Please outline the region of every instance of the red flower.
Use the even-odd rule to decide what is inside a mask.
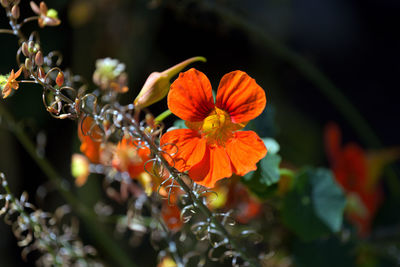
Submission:
[[[243,175],[257,168],[256,163],[266,155],[267,150],[263,142],[254,131],[237,131],[244,127],[248,121],[255,118],[264,110],[266,103],[265,92],[254,80],[242,71],[236,71],[226,74],[221,80],[216,97],[216,101],[214,104],[210,82],[204,74],[194,69],[190,69],[186,72],[180,74],[179,78],[172,84],[168,96],[168,108],[176,115],[185,121],[189,129],[179,129],[168,132],[163,135],[160,142],[163,148],[168,154],[172,155],[173,161],[167,157],[171,164],[181,172],[188,171],[189,175],[196,183],[208,187],[213,187],[216,182],[222,178],[229,177],[234,173]]]
[[[330,124],[326,127],[325,136],[325,141],[327,153],[337,182],[339,183],[346,193],[348,201],[348,208],[347,213],[350,221],[357,225],[360,236],[366,236],[370,231],[372,221],[382,200],[383,196],[382,188],[375,182],[370,182],[369,168],[366,153],[357,144],[351,143],[343,147],[341,145],[341,133],[339,127],[335,124]]]

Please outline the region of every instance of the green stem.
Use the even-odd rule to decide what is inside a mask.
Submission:
[[[37,164],[43,172],[56,187],[62,196],[69,204],[84,222],[86,225],[89,232],[96,241],[97,245],[109,258],[120,266],[136,266],[120,247],[109,235],[102,225],[95,219],[96,215],[86,206],[77,199],[69,190],[66,186],[61,177],[45,158],[39,156],[36,152],[36,148],[24,131],[16,122],[10,113],[6,109],[3,104],[0,104],[0,115],[8,124],[9,128],[15,135],[24,148]]]
[[[159,115],[155,118],[155,123],[157,123],[161,122],[166,118],[172,114],[172,113],[169,109],[165,111]]]
[[[279,172],[280,176],[287,176],[291,178],[293,178],[295,176],[295,172],[289,169],[288,169],[283,168],[279,169]]]

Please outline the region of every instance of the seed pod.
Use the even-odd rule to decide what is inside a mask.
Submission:
[[[28,49],[29,53],[34,53],[35,51],[35,43],[33,41],[29,41],[28,45]]]
[[[33,65],[32,61],[28,58],[26,58],[25,61],[25,67],[27,70],[31,70],[33,66]]]
[[[56,79],[56,84],[60,87],[63,85],[64,81],[64,76],[63,72],[60,71],[57,76]]]
[[[42,66],[44,62],[44,60],[43,55],[41,51],[39,51],[36,53],[35,60],[35,64],[39,66]]]
[[[29,55],[28,44],[25,42],[23,42],[21,49],[22,52],[25,57],[29,57]]]
[[[20,16],[20,10],[18,5],[14,5],[11,10],[12,17],[15,19],[18,19]]]

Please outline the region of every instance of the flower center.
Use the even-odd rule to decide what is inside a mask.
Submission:
[[[224,145],[227,140],[232,136],[233,132],[240,129],[245,126],[241,124],[236,124],[231,121],[229,114],[225,111],[216,107],[203,121],[202,125],[200,130],[203,135],[207,138],[209,143],[213,144]]]

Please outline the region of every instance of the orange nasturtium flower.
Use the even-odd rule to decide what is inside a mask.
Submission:
[[[112,163],[113,166],[120,171],[129,173],[130,177],[137,178],[140,174],[145,172],[145,163],[150,159],[150,149],[146,146],[137,144],[139,143],[133,140],[129,137],[124,136],[118,144],[116,149]],[[151,162],[146,168],[151,170]]]
[[[216,101],[214,104],[211,85],[207,77],[201,72],[192,68],[184,73],[180,73],[179,77],[171,86],[168,96],[168,108],[178,117],[186,121],[186,126],[190,129],[180,129],[169,131],[163,135],[160,142],[163,148],[173,159],[166,157],[174,167],[182,172],[187,171],[192,180],[201,185],[208,187],[214,187],[215,183],[222,178],[229,177],[234,173],[243,175],[257,168],[256,163],[266,155],[267,150],[263,142],[254,131],[237,131],[245,127],[248,121],[255,118],[264,110],[266,103],[265,91],[250,77],[243,71],[234,71],[224,75],[220,82],[216,97]]]
[[[3,99],[7,98],[11,93],[12,91],[12,89],[17,90],[19,87],[19,82],[15,80],[20,76],[20,75],[22,71],[22,67],[15,73],[14,74],[14,70],[12,70],[6,81],[3,87],[2,92]]]

